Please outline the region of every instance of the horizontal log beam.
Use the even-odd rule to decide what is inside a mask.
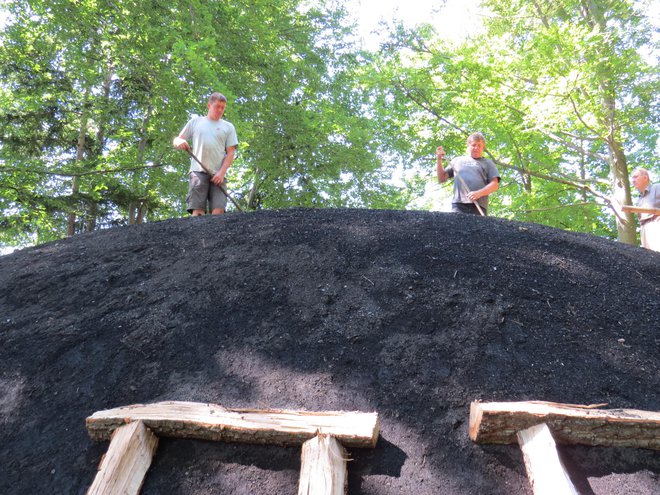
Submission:
[[[207,440],[291,446],[298,446],[320,433],[332,435],[345,446],[371,448],[375,447],[379,433],[378,413],[348,412],[339,411],[325,412],[316,412],[281,410],[227,409],[219,405],[202,403],[172,401],[144,405],[138,404],[96,412],[85,420],[89,435],[95,440],[103,441],[109,439],[113,430],[122,425],[134,421],[141,421],[158,436],[203,439]]]
[[[504,402],[482,403],[477,401],[470,404],[469,435],[472,440],[478,443],[510,444],[517,442],[516,433],[541,423],[547,424],[556,442],[560,444],[573,444],[644,448],[660,450],[660,412],[655,412],[625,409],[595,409],[584,406],[546,402]]]

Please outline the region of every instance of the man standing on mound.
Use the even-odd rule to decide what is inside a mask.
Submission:
[[[487,212],[489,195],[499,188],[500,175],[494,163],[489,159],[483,157],[486,144],[484,136],[480,133],[473,133],[467,139],[467,155],[454,158],[445,170],[442,163],[445,152],[441,145],[436,149],[437,163],[437,175],[439,183],[444,183],[450,178],[454,178],[454,193],[452,201],[452,211],[486,216]]]
[[[220,93],[216,92],[210,95],[207,105],[208,109],[207,115],[203,117],[195,117],[188,121],[177,137],[173,141],[174,147],[186,151],[191,150],[188,140],[192,139],[192,153],[212,174],[205,172],[203,167],[192,157],[189,172],[189,191],[186,199],[188,212],[195,216],[203,215],[208,211],[215,215],[224,213],[227,202],[227,197],[224,192],[225,184],[225,174],[234,161],[238,140],[234,126],[223,118],[227,103],[227,98]]]
[[[634,187],[640,192],[640,196],[636,206],[640,207],[654,209],[660,209],[660,183],[651,184],[648,170],[640,167],[633,171],[631,176]],[[639,216],[641,236],[641,245],[645,248],[660,252],[660,215],[651,213],[640,213]]]

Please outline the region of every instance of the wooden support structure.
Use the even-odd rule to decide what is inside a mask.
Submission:
[[[337,440],[330,435],[321,434],[303,443],[301,458],[301,469],[298,495],[345,495],[347,488],[347,452]]]
[[[642,207],[627,205],[623,205],[621,209],[625,212],[643,214],[660,215],[660,208]]]
[[[219,405],[188,402],[162,402],[148,405],[138,404],[96,412],[85,420],[88,432],[93,439],[101,441],[111,439],[109,450],[103,460],[93,484],[88,491],[88,495],[132,495],[138,493],[156,448],[158,436],[279,445],[302,445],[300,488],[299,495],[345,495],[347,487],[347,452],[341,444],[352,447],[375,447],[379,434],[378,413],[346,412],[314,412],[277,410],[227,409]]]
[[[632,447],[660,450],[660,412],[620,409],[605,410],[584,406],[546,402],[501,402],[483,403],[476,401],[470,405],[469,434],[471,439],[478,443],[511,444],[517,441],[517,433],[540,423],[547,424],[556,442],[562,444],[577,444],[597,446]]]
[[[101,462],[96,476],[86,495],[137,495],[140,489],[157,447],[158,439],[142,422],[136,421],[115,429],[107,452]]]
[[[375,447],[379,433],[378,413],[346,412],[314,412],[277,410],[227,409],[219,405],[188,402],[161,402],[147,405],[133,405],[97,412],[86,419],[87,432],[94,440],[107,440],[116,428],[133,421],[141,421],[158,436],[290,446],[300,445],[320,433],[332,435],[345,446],[371,448]]]
[[[539,424],[517,433],[517,438],[522,451],[527,473],[533,490],[534,495],[579,495],[560,461],[556,448],[555,442],[549,429],[546,424]]]

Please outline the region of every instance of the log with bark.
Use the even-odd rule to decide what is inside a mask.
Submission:
[[[379,433],[378,413],[348,412],[339,411],[327,412],[314,412],[279,410],[229,409],[213,404],[174,401],[142,405],[138,404],[96,412],[85,420],[88,432],[94,440],[108,440],[115,428],[132,421],[140,420],[158,436],[203,439],[208,440],[291,446],[300,445],[320,433],[332,435],[346,447],[356,447],[373,448],[376,444]]]
[[[660,450],[660,412],[644,411],[628,409],[595,409],[588,406],[533,401],[525,402],[503,402],[483,403],[476,401],[471,404],[469,424],[469,434],[471,439],[478,443],[510,444],[517,442],[516,433],[541,423],[547,424],[556,442],[560,444],[574,444],[622,447],[634,447]]]

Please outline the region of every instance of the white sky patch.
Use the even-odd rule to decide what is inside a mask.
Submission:
[[[481,17],[478,6],[478,0],[447,0],[443,2],[436,0],[354,0],[349,2],[347,7],[353,18],[357,21],[359,28],[358,36],[361,40],[364,48],[370,50],[378,49],[378,43],[389,36],[379,25],[382,21],[389,22],[395,19],[399,20],[409,27],[425,23],[433,25],[443,39],[459,41],[469,34],[481,29]]]

